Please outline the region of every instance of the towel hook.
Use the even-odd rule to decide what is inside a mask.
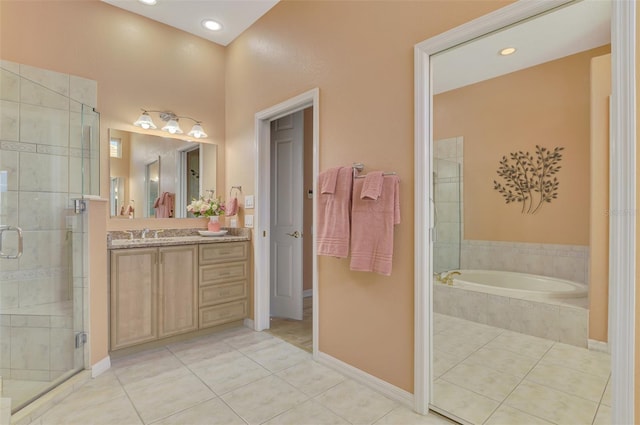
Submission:
[[[242,186],[240,185],[238,186],[232,186],[230,190],[230,196],[231,198],[234,189],[238,190],[241,194],[242,192]]]

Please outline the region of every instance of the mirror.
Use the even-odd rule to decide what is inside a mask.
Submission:
[[[609,67],[609,2],[584,0],[553,11],[431,56],[433,99],[433,191],[435,238],[433,245],[433,355],[431,405],[440,412],[469,424],[508,423],[605,423],[610,420],[610,355],[591,348],[592,341],[607,341],[607,298],[588,296],[588,289],[607,294],[606,279],[594,279],[594,269],[588,266],[597,245],[590,239],[590,224],[607,221],[607,217],[588,213],[595,187],[607,186],[606,156],[592,155],[593,148],[609,144],[592,134],[593,125],[608,129],[608,97],[594,88],[611,82],[601,66]],[[510,45],[519,48],[512,55],[502,56],[498,53]],[[505,182],[523,195],[514,197],[503,189]],[[549,157],[562,167],[558,173],[546,162]],[[547,188],[551,188],[548,200],[538,201]],[[553,175],[550,185],[542,185],[548,175]],[[562,155],[556,155],[556,147],[563,147]],[[573,291],[562,292],[565,285]]]
[[[213,144],[199,143],[155,135],[110,129],[110,213],[112,218],[132,219],[137,218],[188,218],[186,207],[191,201],[207,191],[216,189],[216,176],[217,146]]]

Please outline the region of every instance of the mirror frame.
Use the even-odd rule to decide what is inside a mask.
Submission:
[[[636,195],[636,88],[635,84],[636,68],[635,36],[636,32],[636,6],[634,1],[612,1],[611,38],[612,65],[610,189],[610,209],[622,214],[610,214],[610,281],[618,284],[609,286],[609,345],[612,355],[612,423],[634,423],[635,335],[635,281]],[[431,396],[432,375],[431,371],[432,347],[432,254],[431,237],[434,221],[432,198],[432,101],[430,56],[483,35],[570,3],[566,0],[530,1],[519,1],[417,44],[414,48],[415,143],[414,147],[415,169],[415,229],[430,229],[415,236],[414,303],[414,408],[420,414],[428,413]]]

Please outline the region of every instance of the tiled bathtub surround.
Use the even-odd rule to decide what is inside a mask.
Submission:
[[[588,284],[588,270],[589,246],[548,244],[520,243],[495,241],[463,240],[461,248],[461,263],[460,268],[465,269],[497,270],[519,272],[554,277],[573,281]]]
[[[88,169],[92,154],[83,141],[83,127],[87,132],[87,105],[96,106],[97,85],[94,81],[6,61],[0,61],[0,169],[7,172],[6,191],[0,192],[0,223],[18,226],[23,229],[24,251],[20,260],[0,260],[1,365],[5,394],[10,387],[6,383],[15,380],[52,380],[74,367],[74,356],[83,356],[82,350],[73,351],[75,331],[83,330],[83,322],[87,322],[82,309],[86,295],[84,217],[73,214],[72,203],[74,198],[80,198],[83,190],[81,168]],[[16,250],[16,238],[5,236],[4,249]]]
[[[489,294],[446,285],[439,283],[434,283],[433,291],[434,299],[434,312],[525,334],[580,347],[587,348],[588,330],[588,313],[586,297],[573,299],[556,300],[545,302],[521,299]]]

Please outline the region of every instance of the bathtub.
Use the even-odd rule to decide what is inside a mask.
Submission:
[[[587,296],[587,285],[567,280],[550,277],[513,272],[482,270],[454,270],[462,274],[453,276],[453,285],[465,289],[513,298],[545,300],[546,299],[579,298]]]
[[[566,280],[522,273],[484,270],[454,270],[462,274],[453,276],[453,286],[433,281],[433,313],[442,314],[513,331],[581,347],[587,347],[588,322],[587,285]]]

